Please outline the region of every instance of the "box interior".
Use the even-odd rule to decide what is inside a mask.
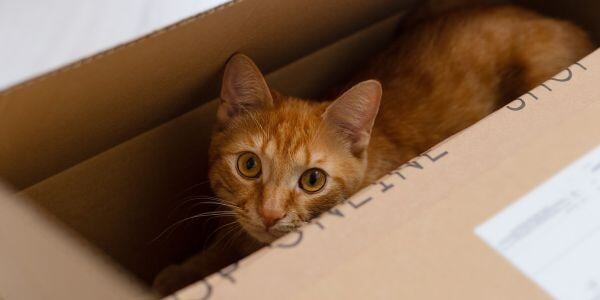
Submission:
[[[367,58],[386,46],[392,39],[403,10],[410,1],[377,1],[354,4],[350,1],[338,1],[347,16],[325,18],[332,8],[326,4],[315,5],[313,15],[291,20],[266,14],[258,1],[241,1],[220,9],[202,21],[197,20],[124,48],[120,59],[107,56],[77,67],[72,71],[55,74],[37,84],[25,85],[1,94],[0,108],[6,107],[7,119],[0,120],[0,140],[0,146],[11,143],[11,147],[0,147],[0,175],[26,198],[30,199],[146,283],[168,264],[178,262],[204,246],[204,238],[212,224],[200,221],[177,227],[163,234],[164,229],[186,216],[203,211],[201,206],[190,210],[184,202],[192,195],[211,195],[206,182],[206,154],[216,107],[215,97],[219,80],[219,70],[230,54],[238,50],[248,53],[266,73],[271,86],[285,93],[305,97],[319,97],[328,88],[342,82]],[[574,20],[598,37],[600,26],[592,8],[600,8],[594,0],[584,0],[571,2],[531,0],[522,2],[544,12]],[[56,101],[56,111],[48,117],[27,114],[40,99]],[[283,24],[297,26],[316,20],[319,24],[292,35],[286,34]],[[271,0],[272,10],[288,12],[307,1],[292,1],[283,5]],[[211,43],[173,43],[200,34]],[[124,57],[142,53],[134,62],[125,62]],[[115,103],[125,103],[122,110],[113,115]],[[80,81],[82,74],[89,75],[81,86],[68,85]],[[258,14],[265,23],[254,23],[252,13]],[[204,33],[220,26],[219,35]],[[279,33],[275,37],[263,35],[263,31]],[[47,152],[40,150],[39,145],[50,145]],[[235,26],[227,24],[228,18],[237,20]],[[69,123],[56,121],[67,115]],[[44,130],[45,122],[57,122]],[[257,27],[240,26],[250,23]],[[43,122],[33,122],[39,116]],[[256,38],[248,42],[248,35]],[[111,126],[100,126],[107,121]]]

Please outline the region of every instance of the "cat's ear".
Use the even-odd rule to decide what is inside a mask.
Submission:
[[[242,54],[234,54],[228,61],[225,67],[220,96],[221,100],[217,113],[218,121],[225,124],[229,119],[238,114],[266,107],[273,105],[273,99],[262,73],[250,58]]]
[[[343,94],[328,107],[322,117],[332,125],[349,140],[353,154],[360,155],[368,146],[373,125],[379,109],[382,92],[381,84],[375,80],[368,80],[357,84]]]

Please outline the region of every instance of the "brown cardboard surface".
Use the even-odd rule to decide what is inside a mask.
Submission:
[[[147,281],[151,281],[156,273],[185,254],[189,255],[190,248],[201,246],[202,221],[195,227],[178,228],[154,241],[166,227],[183,217],[177,214],[176,207],[187,199],[179,193],[203,181],[195,190],[196,194],[210,194],[206,179],[207,152],[215,116],[217,100],[215,100],[177,118],[37,184],[20,193],[33,200],[134,272]],[[298,95],[314,95],[344,74],[348,74],[348,69],[353,63],[383,47],[390,39],[397,25],[399,17],[393,16],[301,59],[267,76],[271,85],[283,91]],[[313,74],[318,65],[319,77]]]
[[[92,251],[68,234],[54,224],[46,220],[44,216],[24,201],[15,201],[14,195],[10,196],[5,188],[0,186],[0,299],[13,300],[52,299],[149,299],[154,298],[136,282],[132,281],[122,273],[105,263],[106,258],[97,251]]]
[[[269,75],[272,86],[295,95],[313,96],[351,71],[345,67],[363,59],[388,41],[396,21],[389,19],[322,49],[324,45],[393,13],[406,1],[301,1],[243,0],[58,72],[0,94],[0,176],[18,188],[31,186],[19,195],[28,197],[126,268],[147,281],[165,264],[184,252],[190,233],[168,238],[158,244],[148,243],[171,221],[164,216],[179,203],[178,193],[205,178],[205,153],[216,102],[203,104],[214,97],[218,71],[231,52],[241,50],[253,56],[265,71],[271,71],[297,58],[303,58]],[[197,299],[208,294],[221,299],[252,298],[412,298],[417,297],[532,298],[545,296],[537,287],[475,236],[472,229],[477,225],[598,142],[594,117],[598,112],[600,56],[598,52],[537,88],[517,101],[431,150],[351,199],[334,211],[235,265],[177,294],[178,299]],[[20,199],[2,192],[0,199],[0,244],[11,244],[0,251],[0,299],[89,299],[136,298],[144,293],[87,246],[81,246],[44,217],[19,203]],[[582,20],[592,24],[591,13],[579,8]],[[551,147],[568,140],[570,147]],[[23,280],[13,275],[26,269]]]
[[[466,130],[456,135],[415,160],[420,168],[414,162],[398,169],[398,173],[385,177],[373,187],[360,192],[338,208],[337,214],[326,214],[297,233],[292,233],[235,266],[179,292],[178,299],[192,299],[209,294],[211,299],[230,299],[238,297],[267,299],[422,298],[516,298],[527,299],[548,297],[540,289],[475,235],[475,227],[575,159],[600,143],[600,121],[597,117],[600,112],[600,91],[596,84],[600,77],[600,50],[532,91],[537,100],[529,93]],[[253,287],[268,284],[269,294]]]
[[[147,130],[215,97],[219,71],[228,57],[235,51],[242,51],[250,55],[267,71],[271,71],[382,18],[395,14],[407,1],[391,0],[355,1],[347,0],[325,1],[295,0],[238,0],[136,41],[74,64],[68,67],[0,93],[0,177],[18,189],[26,187]]]

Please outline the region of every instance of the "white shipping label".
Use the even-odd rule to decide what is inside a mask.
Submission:
[[[476,234],[534,281],[553,297],[560,299],[591,299],[600,300],[600,146],[585,155],[479,226],[475,230]]]

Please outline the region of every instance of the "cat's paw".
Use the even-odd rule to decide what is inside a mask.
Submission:
[[[194,282],[198,278],[195,278],[194,274],[190,274],[184,267],[173,265],[166,268],[158,274],[153,283],[153,289],[162,295],[166,296],[171,294],[181,289]]]

